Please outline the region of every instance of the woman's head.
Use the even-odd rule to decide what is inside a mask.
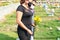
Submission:
[[[26,3],[27,5],[29,2],[29,0],[20,0],[20,4]]]

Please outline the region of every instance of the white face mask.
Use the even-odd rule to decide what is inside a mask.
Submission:
[[[34,9],[34,5],[30,5],[32,6],[29,8]]]

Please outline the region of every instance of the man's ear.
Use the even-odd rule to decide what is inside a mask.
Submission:
[[[35,1],[31,2],[35,5],[36,5],[36,2]]]

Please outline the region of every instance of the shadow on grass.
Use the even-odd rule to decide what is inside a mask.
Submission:
[[[3,34],[0,33],[0,40],[16,40],[16,39],[7,35]]]

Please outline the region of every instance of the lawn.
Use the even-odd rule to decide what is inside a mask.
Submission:
[[[1,1],[0,6],[5,6],[11,4],[8,2],[2,2]]]
[[[42,7],[35,7],[35,16],[37,16],[37,15],[41,17],[42,18],[42,22],[36,26],[35,31],[34,39],[37,40],[55,40],[59,37],[60,39],[60,30],[57,29],[57,27],[60,27],[60,20],[58,20],[59,14],[60,16],[59,12],[56,11],[60,9],[55,9],[56,13],[55,11],[55,16],[48,16],[45,11]],[[13,12],[13,13],[6,16],[6,21],[4,22],[0,22],[0,40],[15,40],[17,38],[17,34],[16,29],[17,29],[16,18],[16,12]]]

